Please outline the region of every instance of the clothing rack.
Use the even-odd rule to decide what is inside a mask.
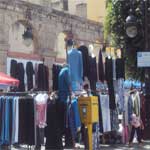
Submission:
[[[4,95],[5,96],[28,96],[30,94],[36,94],[45,93],[49,94],[52,92],[46,91],[34,91],[30,92],[0,92],[0,96]]]

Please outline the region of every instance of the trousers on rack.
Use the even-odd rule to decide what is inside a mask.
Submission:
[[[59,123],[59,128],[61,136],[61,140],[64,134],[65,138],[65,147],[68,148],[73,148],[74,146],[74,142],[71,131],[70,126],[66,127],[66,121],[67,117],[66,119],[67,108],[67,104],[63,102],[58,102],[57,106],[58,118],[59,122],[58,125]]]

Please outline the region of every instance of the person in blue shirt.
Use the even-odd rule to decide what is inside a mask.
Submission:
[[[71,91],[71,85],[70,72],[69,67],[68,65],[64,65],[59,74],[58,83],[58,96],[57,109],[59,124],[58,122],[59,126],[59,131],[61,135],[61,139],[64,134],[65,136],[65,145],[66,149],[67,147],[71,148],[74,147],[74,142],[72,136],[70,127],[68,128],[66,128],[67,117],[66,114],[67,116],[68,100],[69,95],[70,97]]]
[[[70,77],[69,66],[65,64],[61,70],[59,74],[58,83],[58,96],[60,101],[67,102],[67,99],[70,94],[71,90],[71,82]]]

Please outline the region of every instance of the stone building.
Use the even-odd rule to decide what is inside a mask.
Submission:
[[[65,42],[64,38],[65,38],[71,34],[78,44],[83,43],[88,46],[90,44],[100,43],[103,42],[103,35],[102,24],[94,22],[81,17],[64,12],[58,10],[52,9],[51,4],[49,1],[42,3],[44,1],[34,0],[40,2],[41,5],[35,3],[30,3],[30,0],[26,1],[20,0],[0,0],[0,71],[6,72],[8,69],[8,58],[15,58],[29,60],[36,60],[40,61],[44,60],[44,63],[49,66],[50,71],[53,63],[57,62],[61,62],[65,60],[66,55]],[[28,42],[24,39],[22,35],[26,32],[29,27],[30,27],[33,38]],[[50,80],[52,79],[51,70],[50,72]]]

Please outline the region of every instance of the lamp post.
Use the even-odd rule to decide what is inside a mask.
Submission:
[[[28,26],[27,25],[26,32],[25,30],[23,36],[22,34],[24,44],[27,46],[30,46],[32,44],[33,40],[33,38],[32,27]]]
[[[137,21],[135,16],[131,14],[132,15],[129,15],[126,19],[126,33],[128,37],[132,38],[136,37],[138,32],[137,25]]]

